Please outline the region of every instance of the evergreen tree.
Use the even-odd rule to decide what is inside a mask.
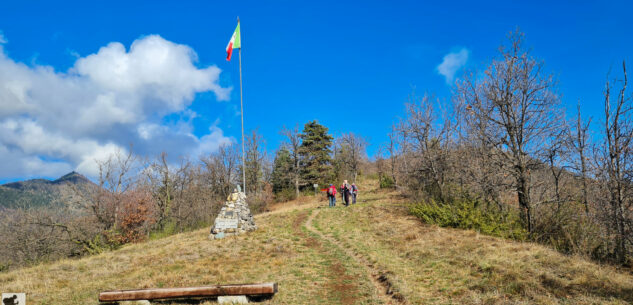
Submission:
[[[301,158],[302,176],[302,180],[310,185],[317,183],[320,185],[325,185],[329,177],[331,166],[331,148],[333,137],[328,134],[328,128],[320,124],[316,121],[311,121],[306,124],[301,135],[302,142],[299,151]]]
[[[272,178],[272,183],[273,193],[278,194],[287,190],[292,190],[294,187],[291,175],[293,168],[293,162],[289,151],[286,146],[282,146],[277,152],[275,158],[273,167]]]

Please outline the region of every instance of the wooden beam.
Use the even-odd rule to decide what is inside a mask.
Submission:
[[[106,302],[144,300],[168,299],[175,298],[193,298],[237,295],[256,296],[274,295],[278,290],[276,283],[260,283],[258,284],[245,284],[223,285],[193,287],[171,288],[154,288],[144,289],[126,290],[104,291],[99,294],[99,302]]]

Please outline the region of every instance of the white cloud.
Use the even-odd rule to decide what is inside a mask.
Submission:
[[[442,63],[437,66],[436,69],[439,74],[445,77],[446,82],[450,84],[453,82],[456,72],[465,65],[469,57],[469,50],[463,47],[460,51],[454,52],[449,53],[443,57]]]
[[[4,36],[2,31],[0,31],[0,44],[6,44],[8,42]]]
[[[125,149],[113,143],[109,143],[105,145],[100,145],[92,148],[88,153],[83,155],[80,163],[76,167],[76,171],[86,175],[94,177],[98,175],[99,173],[97,162],[106,160],[117,153],[119,153],[123,155],[127,155],[128,151]]]
[[[18,151],[13,150],[1,144],[0,145],[0,159],[4,162],[0,162],[0,170],[2,178],[9,179],[21,179],[45,176],[49,176],[53,177],[57,176],[61,173],[67,173],[74,169],[68,162],[63,162],[52,160],[45,161],[38,157],[24,154]]]
[[[222,143],[231,142],[230,138],[224,136],[221,129],[215,125],[209,130],[209,134],[197,137],[193,134],[192,119],[198,114],[188,109],[197,93],[212,91],[218,100],[228,100],[231,89],[219,86],[220,69],[215,66],[196,68],[197,55],[190,47],[168,41],[154,34],[134,41],[128,51],[121,43],[113,42],[100,49],[97,53],[82,57],[78,57],[73,67],[66,72],[57,72],[51,66],[28,65],[17,62],[8,57],[0,44],[0,160],[0,179],[42,175],[47,176],[57,176],[73,169],[91,176],[96,174],[95,160],[105,159],[111,152],[122,151],[133,142],[135,152],[147,155],[156,155],[165,150],[173,157],[213,151]],[[177,114],[188,119],[169,125],[161,124],[163,116]],[[6,41],[0,32],[0,41]]]
[[[199,143],[199,149],[197,152],[198,155],[207,154],[216,151],[220,146],[224,145],[228,145],[234,142],[234,139],[225,137],[222,130],[216,126],[210,126],[210,133],[200,138]]]
[[[88,77],[102,88],[121,93],[128,93],[134,95],[141,94],[147,97],[158,99],[167,110],[177,110],[182,109],[183,105],[193,99],[194,92],[213,91],[219,100],[228,100],[230,90],[219,86],[217,80],[221,70],[214,66],[203,69],[197,69],[193,64],[197,59],[196,53],[188,46],[176,44],[165,40],[156,34],[134,41],[128,53],[122,44],[114,42],[100,49],[98,53],[78,59],[73,70]]]

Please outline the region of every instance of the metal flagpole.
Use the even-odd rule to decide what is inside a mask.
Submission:
[[[241,121],[242,143],[242,168],[243,184],[244,192],[246,195],[246,189],[245,166],[245,152],[244,129],[244,118],[243,103],[242,80],[242,75],[241,52],[241,27],[240,29],[240,47],[238,52],[239,56],[239,63],[240,85],[240,94],[241,116]],[[240,24],[239,16],[237,19],[238,25]]]

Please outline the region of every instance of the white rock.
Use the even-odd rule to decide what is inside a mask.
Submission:
[[[240,295],[238,296],[219,296],[218,299],[218,303],[221,304],[247,304],[248,300],[246,296],[244,295]]]
[[[117,303],[120,305],[151,305],[150,301],[146,300],[138,300],[136,301],[123,301]]]

